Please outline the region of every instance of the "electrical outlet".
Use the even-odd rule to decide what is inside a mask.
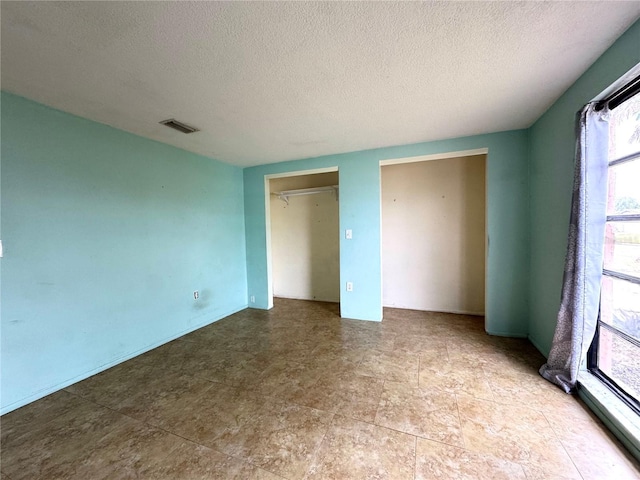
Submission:
[[[352,231],[351,229],[346,229],[345,232],[345,238],[350,240],[351,239],[353,238]]]
[[[353,282],[347,282],[346,285],[346,291],[348,292],[352,292],[353,290]]]
[[[194,301],[195,299],[196,301],[199,297],[199,293],[197,290],[193,292]]]
[[[250,297],[250,301],[251,303],[255,303],[255,296],[253,295],[251,296]]]

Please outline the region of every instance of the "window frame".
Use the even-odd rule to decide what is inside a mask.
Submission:
[[[619,385],[616,381],[600,369],[598,365],[600,342],[600,333],[603,328],[616,335],[640,349],[640,341],[617,327],[604,322],[601,318],[602,302],[602,290],[600,296],[600,304],[594,337],[587,354],[587,369],[596,377],[610,390],[636,413],[640,416],[640,398],[636,398]],[[624,91],[624,99],[617,98],[609,101],[610,108],[615,108],[640,94],[640,76],[636,78],[613,94]],[[603,263],[602,272],[603,278],[607,277],[622,281],[640,285],[640,277],[604,268]],[[640,214],[637,213],[606,215],[606,223],[613,222],[640,222]],[[609,168],[629,162],[640,162],[640,151],[607,162]]]

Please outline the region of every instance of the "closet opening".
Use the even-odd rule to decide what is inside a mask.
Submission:
[[[483,149],[439,156],[420,157],[381,162],[383,307],[485,316],[485,290],[487,239],[486,216],[486,177],[487,151]]]
[[[267,224],[270,296],[271,306],[274,297],[340,303],[340,257],[339,202],[339,179],[337,167],[320,171],[290,173],[283,175],[274,175],[265,177],[267,195]]]

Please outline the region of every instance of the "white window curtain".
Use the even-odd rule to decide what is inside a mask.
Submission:
[[[557,324],[549,357],[547,363],[540,368],[540,374],[569,393],[575,390],[579,369],[586,356],[595,332],[599,311],[607,195],[608,143],[608,107],[596,112],[595,103],[589,103],[578,113],[575,168],[571,216],[564,272],[561,303],[557,318]]]

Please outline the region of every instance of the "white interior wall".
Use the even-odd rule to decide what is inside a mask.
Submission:
[[[334,193],[320,193],[289,198],[289,205],[272,195],[270,200],[272,269],[273,295],[279,297],[336,302],[340,300],[339,239],[339,204]],[[338,172],[270,179],[270,192],[334,185],[338,185]]]
[[[486,155],[472,156],[386,166],[381,167],[382,196],[383,306],[460,313],[484,314],[485,274],[485,177]]]

